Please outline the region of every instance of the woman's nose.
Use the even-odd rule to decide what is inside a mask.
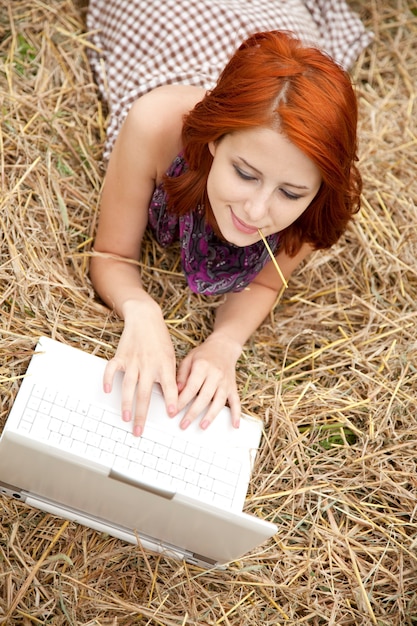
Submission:
[[[268,214],[270,201],[269,195],[260,193],[257,193],[252,196],[246,200],[244,209],[247,216],[248,220],[251,224],[255,224],[264,218]]]

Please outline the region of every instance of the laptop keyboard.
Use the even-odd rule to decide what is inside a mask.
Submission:
[[[123,423],[119,413],[86,402],[53,389],[34,385],[19,425],[19,432],[27,434],[38,440],[103,465],[138,480],[142,480],[221,507],[232,508],[242,463],[225,451],[204,447],[188,441],[183,437],[173,435],[162,430],[153,428],[148,423],[141,438],[133,437],[130,424]]]

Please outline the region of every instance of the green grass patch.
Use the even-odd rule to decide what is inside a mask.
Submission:
[[[318,427],[318,435],[315,443],[325,450],[329,450],[337,446],[354,445],[357,440],[357,435],[350,429],[341,423],[336,422],[322,425]],[[302,433],[306,433],[311,432],[317,428],[316,426],[308,425],[304,426],[300,426],[298,430]]]

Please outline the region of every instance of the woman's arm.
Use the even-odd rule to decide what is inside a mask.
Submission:
[[[201,426],[206,429],[227,401],[230,407],[234,426],[238,426],[241,411],[235,376],[235,365],[247,340],[263,321],[272,308],[282,287],[282,282],[271,260],[253,281],[248,288],[240,292],[228,294],[223,304],[218,307],[213,331],[203,344],[190,352],[180,366],[177,378],[180,390],[179,407],[182,408],[195,397],[181,423],[183,428],[196,418],[205,408],[209,407],[201,422]],[[290,257],[283,251],[279,252],[276,258],[284,277],[288,279],[293,271],[312,250],[310,245],[304,244],[296,257]]]
[[[134,104],[121,129],[109,162],[102,193],[99,221],[94,248],[96,254],[91,260],[90,275],[97,293],[124,321],[124,329],[114,358],[110,360],[105,371],[103,383],[106,393],[111,391],[114,375],[118,369],[124,372],[122,391],[122,416],[125,421],[130,421],[134,412],[134,433],[140,435],[143,429],[154,381],[161,384],[169,415],[176,415],[178,395],[174,349],[160,307],[143,288],[138,265],[142,240],[148,221],[148,207],[154,188],[180,149],[180,143],[183,114],[201,98],[201,90],[165,88],[149,93]],[[137,394],[135,408],[133,402],[135,390]]]

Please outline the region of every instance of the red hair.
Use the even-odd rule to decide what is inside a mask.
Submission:
[[[202,203],[210,220],[211,211],[205,186],[213,159],[207,145],[230,133],[257,127],[267,127],[281,132],[316,164],[321,173],[322,183],[319,192],[301,216],[282,232],[282,243],[287,253],[294,256],[304,242],[309,242],[315,249],[328,248],[341,236],[349,221],[360,206],[361,178],[355,163],[357,150],[356,128],[357,124],[357,101],[348,75],[329,57],[317,49],[303,46],[301,42],[290,34],[275,31],[255,34],[244,42],[227,64],[214,88],[185,116],[182,135],[184,155],[188,168],[179,178],[163,178],[170,210],[181,216]]]

